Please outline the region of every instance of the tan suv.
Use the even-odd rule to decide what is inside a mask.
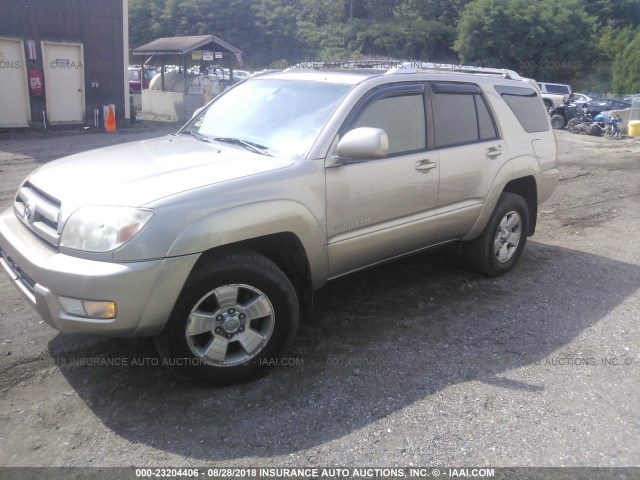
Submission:
[[[372,265],[449,242],[463,242],[469,263],[476,271],[493,277],[512,270],[536,224],[537,206],[551,195],[558,180],[555,140],[542,102],[535,88],[510,71],[453,72],[439,66],[399,66],[387,72],[351,73],[292,71],[255,77],[232,87],[201,111],[175,135],[87,152],[43,165],[26,179],[17,192],[13,207],[0,215],[0,262],[19,290],[49,325],[61,331],[121,336],[155,336],[159,352],[177,375],[202,384],[219,384],[243,379],[258,373],[293,342],[300,313],[310,311],[314,291],[332,279]]]

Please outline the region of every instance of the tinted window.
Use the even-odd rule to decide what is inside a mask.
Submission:
[[[496,138],[497,134],[493,120],[482,96],[478,93],[441,93],[435,92],[433,95],[435,144],[437,148]]]
[[[389,141],[389,155],[425,149],[426,148],[425,117],[423,97],[420,93],[410,95],[396,96],[378,99],[366,107],[358,119],[351,125],[350,130],[360,127],[371,127],[383,129],[387,133]]]
[[[570,89],[565,85],[558,85],[546,84],[546,92],[554,94],[568,94],[570,93]]]
[[[515,115],[525,131],[529,133],[540,132],[549,130],[549,122],[546,110],[535,91],[528,88],[500,86],[499,85],[494,88],[499,93]]]

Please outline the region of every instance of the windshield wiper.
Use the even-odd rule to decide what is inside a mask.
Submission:
[[[215,141],[241,146],[255,153],[261,154],[263,155],[272,156],[268,151],[268,147],[251,142],[239,138],[229,137],[216,137],[212,139]]]
[[[212,140],[208,137],[204,135],[194,131],[188,130],[184,130],[184,131],[180,133],[184,133],[188,134],[192,136],[198,140],[207,143],[212,143]]]

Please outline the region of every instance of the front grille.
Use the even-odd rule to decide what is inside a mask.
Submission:
[[[61,204],[60,201],[47,194],[28,182],[21,187],[16,196],[14,204],[14,211],[17,217],[35,234],[41,239],[51,246],[57,248],[59,241],[59,217]]]

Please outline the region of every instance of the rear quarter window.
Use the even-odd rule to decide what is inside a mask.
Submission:
[[[548,116],[543,104],[534,90],[528,88],[497,85],[494,87],[512,111],[525,131],[529,133],[541,132],[550,130]]]

